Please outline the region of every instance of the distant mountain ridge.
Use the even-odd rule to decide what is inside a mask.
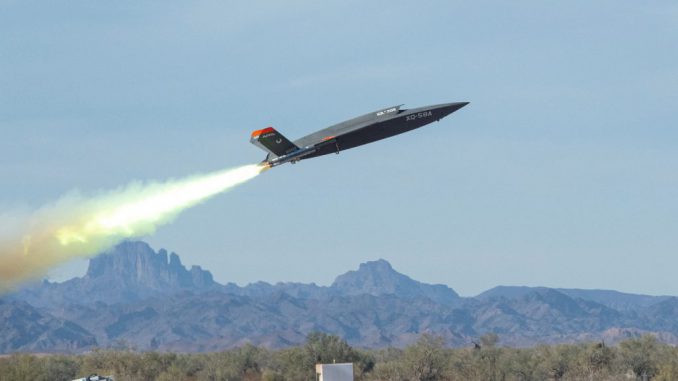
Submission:
[[[642,309],[661,302],[670,298],[669,296],[654,296],[626,293],[610,290],[563,289],[558,287],[556,290],[573,298],[578,298],[599,303],[611,308],[626,311]],[[509,286],[497,286],[476,296],[477,299],[488,300],[494,298],[500,298],[515,299],[536,291],[550,289],[545,287]]]
[[[146,350],[206,351],[223,349],[250,343],[277,348],[302,343],[310,332],[319,331],[340,335],[353,345],[365,347],[406,346],[424,332],[441,336],[450,346],[466,346],[488,331],[497,333],[504,345],[527,346],[543,343],[573,342],[585,340],[604,340],[608,342],[652,332],[663,341],[678,345],[678,298],[627,294],[603,290],[554,289],[542,287],[497,287],[472,298],[463,298],[447,286],[422,283],[396,271],[388,262],[382,259],[361,264],[358,269],[338,276],[330,287],[311,284],[257,282],[241,287],[231,283],[222,285],[214,281],[211,274],[197,266],[186,269],[177,254],[161,250],[155,252],[144,242],[125,242],[89,261],[90,265],[85,276],[58,283],[44,282],[0,299],[0,352],[27,351],[82,351],[90,348],[116,346],[122,343]]]
[[[388,262],[382,259],[361,264],[358,270],[340,275],[330,287],[290,282],[271,284],[260,281],[241,287],[233,283],[222,285],[214,281],[211,273],[196,265],[187,270],[176,253],[169,254],[164,248],[156,252],[143,241],[127,241],[91,259],[85,276],[58,283],[45,281],[39,285],[25,288],[17,293],[19,298],[39,307],[54,307],[58,304],[69,303],[83,304],[101,302],[108,304],[129,303],[154,297],[186,291],[199,293],[209,291],[220,291],[243,296],[258,297],[280,292],[302,298],[317,298],[342,295],[347,296],[367,294],[375,296],[396,295],[406,298],[427,298],[440,303],[452,303],[461,299],[455,291],[445,285],[430,285],[416,281],[394,270]]]
[[[0,300],[0,353],[19,351],[43,352],[52,351],[75,351],[96,345],[96,340],[94,336],[80,326],[71,322],[60,319],[39,310],[25,302],[14,300]]]

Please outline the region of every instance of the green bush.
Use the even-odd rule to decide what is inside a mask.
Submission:
[[[315,362],[353,362],[356,381],[514,381],[549,380],[565,381],[584,380],[608,381],[635,378],[639,380],[668,381],[678,380],[678,348],[660,343],[654,336],[645,336],[624,341],[615,346],[608,346],[603,343],[547,345],[522,349],[499,347],[497,335],[484,335],[479,344],[459,349],[445,348],[442,338],[423,334],[417,342],[403,349],[390,348],[377,350],[356,349],[337,336],[317,333],[309,336],[307,342],[302,346],[272,351],[251,345],[220,352],[188,354],[153,352],[140,352],[128,349],[114,350],[100,350],[78,355],[44,355],[16,354],[0,357],[0,381],[67,381],[92,374],[113,375],[117,381],[315,381]]]

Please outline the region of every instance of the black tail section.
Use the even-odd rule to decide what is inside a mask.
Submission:
[[[269,127],[264,129],[255,131],[252,133],[250,142],[270,153],[276,156],[282,156],[300,149],[272,127]]]

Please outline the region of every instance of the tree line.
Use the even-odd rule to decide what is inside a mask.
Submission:
[[[655,337],[649,335],[624,341],[614,346],[597,343],[547,345],[521,349],[501,347],[495,334],[487,334],[469,348],[454,349],[446,348],[441,338],[423,334],[417,342],[403,349],[392,348],[371,350],[353,348],[339,337],[322,333],[312,333],[303,346],[274,350],[249,345],[221,352],[184,354],[156,352],[138,352],[130,349],[106,350],[101,349],[78,355],[48,355],[14,354],[0,358],[0,381],[49,381],[70,380],[91,374],[112,375],[119,381],[316,381],[315,363],[353,362],[356,381],[479,381],[586,380],[607,381],[628,379],[661,381],[678,380],[678,348],[658,342]]]

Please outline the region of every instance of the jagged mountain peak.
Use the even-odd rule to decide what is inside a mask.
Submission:
[[[198,266],[193,266],[189,271],[184,267],[178,255],[173,252],[168,256],[167,250],[161,249],[156,253],[147,243],[139,241],[124,241],[111,249],[90,260],[89,267],[84,279],[91,281],[114,282],[118,284],[135,285],[156,290],[164,290],[180,288],[208,287],[214,284],[211,273],[202,269]]]
[[[168,254],[165,249],[161,249],[156,253],[147,243],[139,241],[125,241],[90,259],[88,268],[85,277],[94,279],[109,276],[121,276],[134,275],[127,270],[134,269],[148,265],[159,267],[164,267],[168,265]],[[178,258],[177,254],[172,253],[176,259],[170,258],[172,267],[176,267]],[[181,265],[180,260],[177,264]]]
[[[451,288],[443,285],[435,285],[427,284],[416,281],[394,269],[389,262],[383,259],[370,261],[360,264],[358,270],[350,271],[337,277],[330,288],[342,294],[351,295],[369,294],[374,296],[393,295],[408,298],[427,298],[437,302],[448,303],[456,301],[460,298]]]
[[[405,275],[394,270],[390,263],[383,259],[374,261],[370,261],[360,264],[358,270],[353,270],[339,276],[335,280],[331,287],[337,289],[344,291],[348,294],[369,294],[373,295],[394,294],[398,292],[400,288],[406,288],[413,285],[414,281]]]
[[[370,261],[359,264],[359,269],[358,271],[362,270],[375,271],[391,271],[397,273],[393,268],[391,264],[386,260],[381,258],[374,261]]]
[[[194,266],[189,270],[184,267],[178,255],[161,249],[156,253],[146,242],[136,241],[125,241],[90,260],[88,269],[84,277],[74,278],[62,283],[44,283],[40,286],[22,291],[23,298],[36,306],[45,307],[67,303],[78,303],[103,302],[107,304],[126,303],[160,295],[167,295],[182,291],[196,292],[219,289],[223,287],[214,281],[212,275],[198,266]]]

